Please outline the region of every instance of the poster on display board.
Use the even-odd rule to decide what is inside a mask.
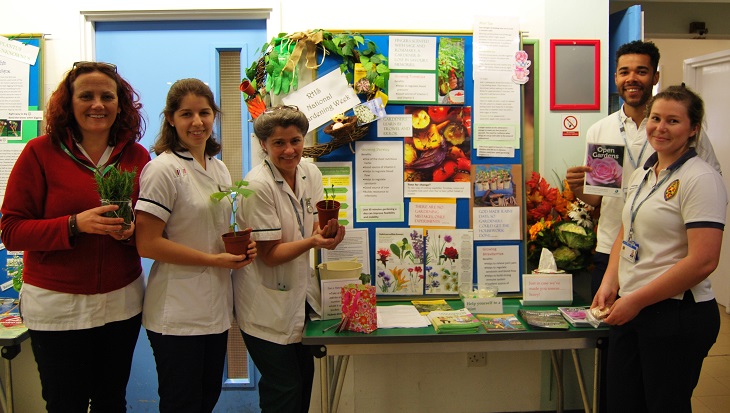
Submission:
[[[426,263],[413,263],[408,256],[398,256],[391,247],[407,239],[412,248],[410,235],[415,233],[425,238],[430,230],[468,230],[473,235],[469,255],[458,248],[460,257],[473,256],[471,271],[457,270],[461,274],[471,273],[472,282],[476,282],[480,261],[476,253],[481,246],[507,247],[517,255],[512,264],[517,266],[516,275],[521,273],[522,237],[521,166],[520,82],[514,82],[519,42],[515,45],[513,33],[520,33],[514,19],[489,18],[476,20],[474,33],[363,33],[364,47],[374,44],[375,49],[387,58],[389,81],[377,93],[384,93],[385,117],[370,125],[366,134],[317,157],[316,162],[350,162],[353,170],[353,228],[368,230],[368,250],[372,260],[371,281],[380,296],[447,295],[447,283],[440,282],[439,289],[426,290]],[[505,190],[505,184],[491,193],[477,187],[474,165],[501,166],[517,177],[508,184],[514,186],[515,195],[498,197],[496,192]],[[328,56],[316,75],[322,77],[339,68],[338,56]],[[334,138],[320,132],[335,123],[332,119],[315,132],[315,145],[323,145]],[[361,102],[372,97],[362,93],[363,76],[361,71],[357,83],[352,85]],[[490,225],[474,226],[477,220],[499,220],[500,230]],[[484,52],[483,46],[503,43],[498,53]],[[475,69],[504,73],[504,78],[481,74],[477,76]],[[486,67],[473,64],[476,54],[490,61]],[[499,113],[485,115],[484,107],[500,107]],[[477,127],[486,132],[477,143]],[[509,283],[519,290],[519,282]],[[351,108],[343,115],[352,116]],[[530,67],[523,59],[522,67]]]

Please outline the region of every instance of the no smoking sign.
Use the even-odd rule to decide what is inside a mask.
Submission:
[[[580,115],[565,115],[562,120],[562,137],[580,137]]]

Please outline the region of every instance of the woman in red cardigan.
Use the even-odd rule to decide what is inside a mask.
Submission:
[[[49,100],[46,110],[46,134],[29,141],[17,160],[8,180],[0,223],[3,241],[8,250],[24,251],[24,268],[20,307],[23,319],[30,332],[32,349],[39,369],[43,395],[49,412],[126,412],[126,389],[135,345],[140,329],[144,284],[140,259],[134,244],[134,223],[130,229],[122,230],[122,218],[106,218],[103,213],[115,210],[118,206],[101,206],[93,173],[114,165],[122,171],[141,171],[150,158],[149,153],[137,142],[143,134],[145,125],[138,94],[118,73],[115,65],[95,62],[77,62],[64,78]],[[133,203],[137,200],[139,185],[135,177]]]

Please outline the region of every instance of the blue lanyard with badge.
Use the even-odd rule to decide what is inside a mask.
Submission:
[[[630,208],[631,215],[629,231],[627,240],[622,240],[622,244],[620,252],[620,256],[632,263],[638,262],[639,258],[639,245],[634,239],[634,222],[639,209],[671,176],[674,173],[675,169],[670,169],[668,173],[660,181],[655,184],[645,198],[634,208],[639,194],[644,185],[648,179],[648,175],[654,172],[653,169],[649,169],[640,183],[637,189]]]
[[[306,238],[305,231],[302,219],[297,211],[296,202],[292,196],[288,194],[291,203],[295,213],[298,223],[299,228],[302,238]],[[309,213],[313,213],[313,208],[311,202],[311,198],[307,197],[304,201],[300,200],[299,204],[302,209],[302,217],[304,214],[305,208],[304,204],[306,201],[306,211]]]
[[[639,153],[639,157],[635,159],[629,147],[628,141],[624,125],[620,116],[620,112],[616,112],[619,125],[619,130],[625,145],[626,152],[628,153],[629,159],[634,169],[637,169],[647,146],[648,140],[644,140],[644,143]]]

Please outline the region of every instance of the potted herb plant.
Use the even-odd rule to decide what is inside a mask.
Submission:
[[[231,205],[232,215],[230,227],[230,231],[222,235],[222,239],[225,245],[226,252],[236,255],[246,255],[250,238],[251,229],[239,231],[235,216],[238,208],[237,200],[240,195],[246,198],[255,192],[245,188],[249,183],[243,180],[239,180],[232,185],[227,187],[219,186],[219,191],[209,195],[213,201],[218,202],[225,198]]]
[[[97,191],[100,197],[102,206],[109,205],[117,205],[119,209],[104,213],[104,217],[119,218],[123,218],[122,229],[125,230],[129,229],[133,220],[132,194],[134,186],[134,181],[136,174],[136,168],[132,171],[120,171],[117,166],[111,166],[106,168],[102,171],[96,169],[94,176],[97,186]]]
[[[335,200],[335,192],[334,185],[332,185],[330,190],[324,188],[326,198],[316,203],[316,206],[318,213],[319,224],[320,228],[324,228],[330,219],[339,217],[340,206],[340,202]]]

